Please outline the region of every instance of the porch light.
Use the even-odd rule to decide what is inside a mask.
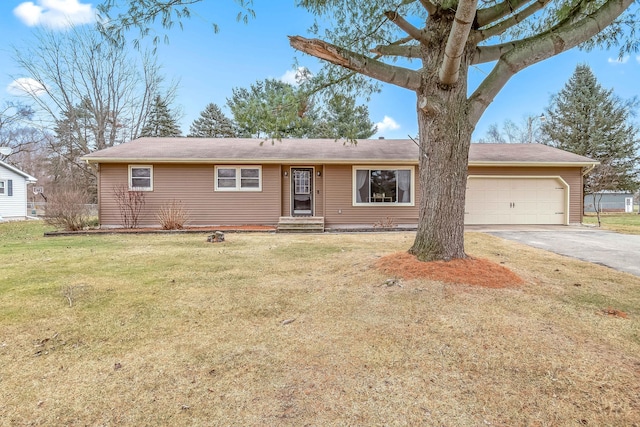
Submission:
[[[317,176],[319,177],[323,176],[322,175],[321,171],[317,171]]]
[[[287,177],[288,175],[288,171],[284,171],[284,176]]]

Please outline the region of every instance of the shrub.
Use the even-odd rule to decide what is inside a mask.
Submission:
[[[70,231],[78,231],[88,226],[90,219],[88,204],[90,196],[86,190],[76,187],[60,188],[53,194],[48,197],[46,207],[45,218],[45,222],[59,229]]]
[[[145,203],[145,193],[140,191],[130,191],[126,185],[113,186],[114,195],[120,212],[122,223],[125,228],[136,228],[138,225],[140,213]]]
[[[188,221],[188,212],[180,201],[172,200],[170,204],[161,207],[157,215],[157,218],[162,228],[166,230],[182,229]]]
[[[387,217],[373,224],[373,227],[377,229],[377,228],[382,229],[391,229],[395,228],[395,224],[393,218],[389,216],[387,216]]]

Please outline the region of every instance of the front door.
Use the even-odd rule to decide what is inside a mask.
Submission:
[[[313,216],[313,168],[292,168],[291,171],[292,184],[291,182],[292,192],[292,216]]]

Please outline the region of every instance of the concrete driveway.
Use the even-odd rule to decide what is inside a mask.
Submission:
[[[469,231],[479,231],[488,233],[498,237],[523,243],[527,245],[585,261],[595,263],[640,276],[640,235],[627,235],[584,226],[542,226],[538,227],[528,226],[494,226],[488,227],[472,226],[465,229]]]

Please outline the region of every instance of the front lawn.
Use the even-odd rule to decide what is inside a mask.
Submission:
[[[283,425],[441,425],[452,426],[579,425],[639,425],[640,416],[640,278],[479,233],[466,234],[468,253],[504,265],[520,276],[525,284],[499,289],[421,279],[403,280],[386,276],[374,266],[380,257],[409,248],[413,233],[378,233],[291,235],[262,233],[226,234],[226,243],[206,243],[206,234],[110,235],[43,237],[44,226],[38,222],[0,224],[0,425],[160,425],[183,426],[237,425],[252,426]]]
[[[640,234],[640,215],[637,213],[601,213],[601,227],[604,229],[627,234]],[[598,223],[596,214],[586,214],[583,218],[583,223],[596,226]]]

